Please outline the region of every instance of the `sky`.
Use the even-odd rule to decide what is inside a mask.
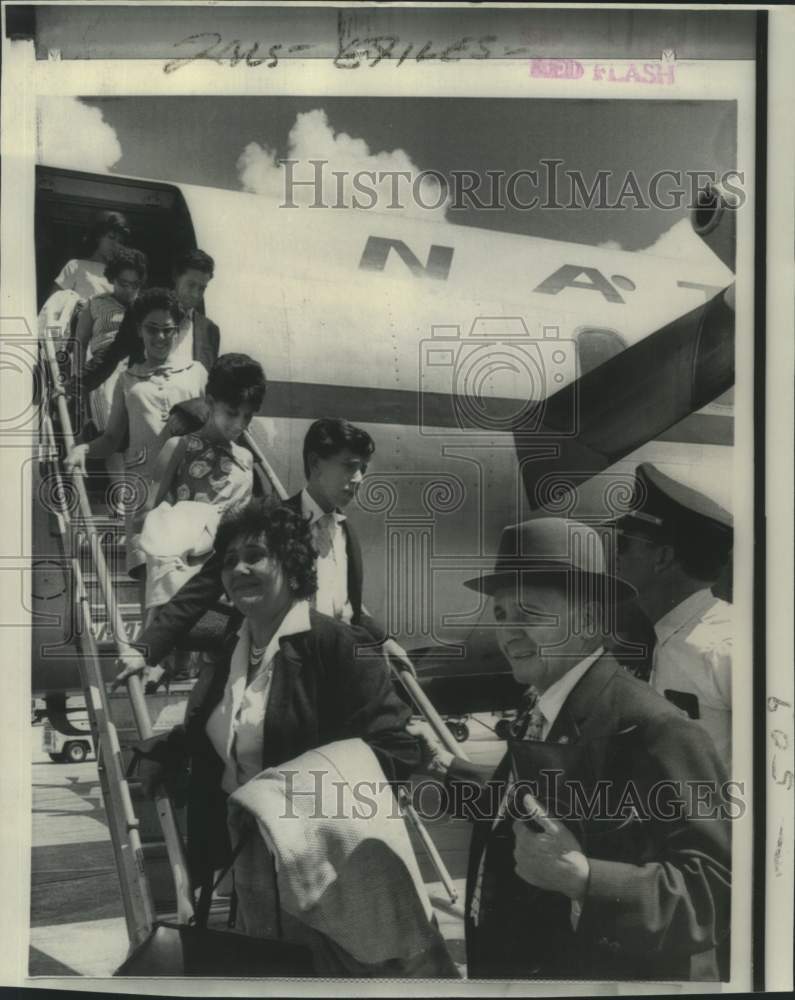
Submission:
[[[635,173],[643,189],[655,171],[715,170],[718,174],[743,167],[736,163],[735,106],[733,102],[622,101],[468,98],[201,97],[50,98],[41,101],[39,111],[40,158],[45,162],[124,175],[280,195],[284,188],[280,157],[329,159],[330,169],[435,170],[449,178],[451,171],[471,170],[485,180],[487,171],[538,170],[542,158],[563,160],[561,169],[581,171],[589,187],[599,171],[610,170],[613,201],[628,170]],[[454,210],[443,206],[439,212],[450,222],[515,233],[635,250],[649,247],[686,217],[686,209],[553,209]],[[529,197],[529,187],[518,188],[521,198]]]

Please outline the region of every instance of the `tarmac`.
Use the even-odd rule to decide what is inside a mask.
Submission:
[[[79,764],[53,763],[41,749],[41,725],[31,726],[33,804],[31,862],[31,897],[29,975],[33,977],[110,977],[128,955],[129,945],[114,858],[104,812],[96,762],[93,758]],[[465,973],[464,954],[463,903],[470,830],[467,822],[441,817],[424,823],[450,875],[457,899],[453,902],[416,833],[411,834],[423,878],[451,956],[461,972]],[[472,760],[497,764],[505,746],[493,737],[494,717],[484,716],[470,720],[470,738],[461,746]],[[158,912],[158,918],[167,918],[173,914]]]

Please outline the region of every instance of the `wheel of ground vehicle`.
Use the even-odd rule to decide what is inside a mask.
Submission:
[[[495,733],[499,740],[508,740],[511,734],[511,721],[505,718],[497,721],[495,728]]]
[[[469,730],[467,725],[463,722],[448,721],[447,726],[457,742],[465,742],[469,737]]]
[[[65,759],[62,754],[54,753],[49,753],[48,756],[52,762],[61,762]]]
[[[80,763],[86,760],[88,749],[87,744],[80,742],[69,742],[64,749],[65,758],[72,763]]]

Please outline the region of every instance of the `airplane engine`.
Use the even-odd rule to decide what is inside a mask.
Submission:
[[[730,270],[734,270],[736,246],[736,219],[735,212],[738,206],[737,198],[731,195],[718,184],[709,186],[698,194],[696,206],[691,211],[691,223],[695,232]]]

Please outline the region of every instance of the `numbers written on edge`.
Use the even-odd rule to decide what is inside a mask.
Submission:
[[[785,765],[790,757],[789,751],[792,744],[791,735],[781,726],[786,726],[791,730],[791,721],[786,718],[793,713],[789,712],[776,717],[780,726],[770,729],[769,738],[772,745],[771,765],[771,776],[775,784],[783,786],[788,790],[792,790],[795,783],[795,774]],[[791,709],[791,703],[782,700],[774,696],[767,698],[767,708],[769,713],[777,713],[780,708]]]

